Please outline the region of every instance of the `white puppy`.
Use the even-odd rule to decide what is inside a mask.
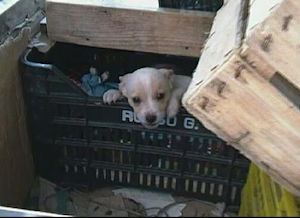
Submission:
[[[105,93],[103,97],[104,103],[110,104],[122,98],[123,96],[127,98],[129,103],[133,108],[140,122],[147,128],[156,128],[159,124],[166,116],[173,117],[177,114],[181,104],[181,99],[191,80],[191,78],[187,76],[177,75],[174,74],[173,70],[169,69],[159,69],[147,67],[136,70],[132,73],[123,76],[119,78],[121,82],[119,85],[119,90],[110,90]]]

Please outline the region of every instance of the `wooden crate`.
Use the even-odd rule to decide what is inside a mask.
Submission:
[[[158,0],[141,0],[137,6],[136,0],[128,0],[124,1],[116,0],[105,0],[99,1],[87,0],[47,0],[46,4],[47,26],[48,35],[53,40],[73,43],[90,46],[137,51],[151,52],[155,53],[177,55],[199,57],[210,30],[215,14],[211,12],[205,12],[158,8]]]
[[[193,80],[183,99],[183,103],[187,110],[200,120],[208,128],[235,147],[270,175],[279,183],[296,195],[300,195],[300,114],[299,110],[300,98],[299,89],[300,83],[298,70],[300,66],[300,1],[288,0],[257,1],[233,0],[228,0],[223,7],[217,14],[208,40],[203,50],[201,58],[193,76]]]

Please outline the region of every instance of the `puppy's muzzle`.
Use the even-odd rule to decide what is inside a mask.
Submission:
[[[149,124],[154,124],[156,122],[157,118],[157,116],[152,114],[148,114],[147,116],[146,114],[146,122]]]

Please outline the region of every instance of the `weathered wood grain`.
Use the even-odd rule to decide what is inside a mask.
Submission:
[[[226,62],[235,51],[240,48],[242,37],[243,32],[242,31],[244,24],[243,13],[246,1],[240,0],[234,1],[228,1],[225,7],[221,8],[218,12],[216,16],[208,39],[203,50],[202,54],[197,67],[193,76],[193,78],[187,93],[185,97],[192,95],[197,86],[208,78],[213,75],[214,69],[219,66]]]
[[[223,20],[229,19],[234,24],[239,22],[244,23],[242,17],[238,12],[227,18],[233,4],[239,4],[234,0],[229,0],[222,9],[223,13],[218,13],[212,29],[220,29],[225,31],[215,31],[213,37],[209,38],[202,54],[201,59],[194,75],[194,84],[190,86],[183,99],[186,109],[201,121],[204,125],[226,141],[238,149],[270,175],[278,182],[296,195],[300,195],[300,124],[299,97],[299,92],[297,88],[299,76],[296,75],[298,63],[293,63],[296,59],[295,48],[290,44],[295,42],[299,28],[294,28],[300,24],[295,18],[294,23],[289,25],[291,40],[282,38],[279,32],[272,32],[278,45],[270,45],[270,50],[264,54],[257,52],[258,47],[261,51],[261,44],[257,41],[256,32],[262,22],[266,22],[264,28],[272,26],[282,27],[279,22],[269,22],[270,15],[266,15],[259,19],[248,21],[251,28],[239,25],[240,29],[231,34],[226,32],[227,24]],[[262,10],[269,12],[273,16],[280,18],[281,14],[274,15],[272,11],[280,9],[287,12],[289,7],[297,8],[295,1],[277,1],[273,0],[267,3],[274,3],[270,10]],[[242,41],[242,45],[231,43],[232,50],[225,56],[224,50],[230,50],[225,42],[226,36],[231,37],[230,42],[235,40]],[[215,62],[211,61],[215,66],[208,71],[207,66],[201,62],[214,57],[222,57]],[[285,59],[292,66],[284,67],[283,61],[279,62],[280,48]],[[208,52],[210,48],[221,46],[214,52],[218,53]],[[295,8],[288,11],[293,13],[293,17],[297,17]],[[240,13],[248,13],[241,8],[239,7]],[[255,13],[255,9],[250,7],[250,13]],[[293,57],[287,57],[290,50]],[[252,1],[253,5],[256,2],[262,3],[262,1]],[[279,69],[286,69],[283,74]],[[293,75],[298,78],[291,79]],[[273,53],[273,48],[277,53]],[[283,10],[282,6],[287,7]]]
[[[300,90],[300,75],[299,77],[300,62],[300,1],[288,0],[273,0],[271,1],[256,1],[250,6],[249,25],[247,29],[245,43],[243,46],[242,56],[265,77],[270,80],[277,71],[296,87]],[[265,4],[267,4],[266,10],[262,10]]]
[[[46,4],[47,26],[48,36],[52,39],[59,41],[98,47],[119,49],[167,54],[199,57],[204,43],[207,38],[214,17],[214,13],[204,12],[147,8],[139,9],[133,9],[132,7],[118,6],[106,3],[108,1],[78,1],[48,0]]]

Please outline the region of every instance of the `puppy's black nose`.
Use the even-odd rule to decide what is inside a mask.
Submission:
[[[147,115],[146,116],[146,121],[151,124],[155,122],[157,118],[156,115],[149,114]]]

